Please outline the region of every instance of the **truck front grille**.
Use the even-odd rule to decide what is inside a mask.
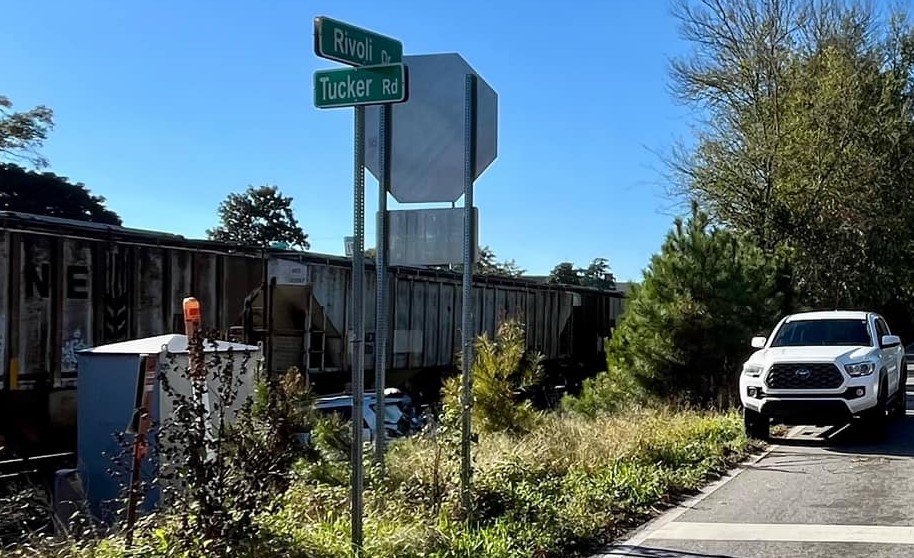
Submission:
[[[765,382],[769,388],[776,389],[834,389],[840,387],[843,382],[843,376],[838,368],[833,363],[780,363],[772,365]]]

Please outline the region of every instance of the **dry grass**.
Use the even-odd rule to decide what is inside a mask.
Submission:
[[[528,434],[483,434],[474,450],[474,519],[468,523],[458,514],[458,465],[453,437],[444,432],[437,438],[419,437],[394,444],[389,453],[387,475],[370,472],[365,493],[365,556],[374,558],[541,557],[585,555],[685,492],[694,490],[741,459],[752,449],[737,414],[640,408],[613,416],[545,415]],[[327,558],[348,555],[349,526],[348,487],[330,484],[304,473],[270,510],[258,519],[265,537],[234,556],[286,556],[304,558]],[[48,545],[20,556],[89,556],[101,558],[126,555],[118,536],[86,544]],[[141,534],[136,556],[175,556],[169,541],[175,534],[161,523]]]

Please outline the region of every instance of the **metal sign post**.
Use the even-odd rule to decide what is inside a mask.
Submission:
[[[351,465],[351,544],[354,555],[361,555],[363,536],[362,522],[363,500],[364,356],[364,231],[365,105],[404,102],[408,94],[408,74],[402,62],[402,42],[327,17],[317,17],[314,21],[314,49],[318,56],[357,67],[349,69],[320,70],[314,73],[314,99],[316,108],[355,107],[354,130],[354,211],[352,254],[352,289],[351,386],[353,399]],[[384,329],[378,337],[376,352],[382,360],[380,380],[375,388],[380,390],[376,408],[379,417],[378,452],[382,452],[384,433],[383,387]],[[384,249],[379,245],[379,277],[378,306],[384,306],[382,282]],[[381,215],[386,213],[386,187],[382,180],[381,196],[384,200]],[[383,326],[386,310],[377,314]]]
[[[388,143],[378,136],[383,107],[366,107],[365,143],[367,169],[379,180],[389,180],[389,194],[400,203],[454,202],[464,195],[463,235],[457,227],[458,244],[457,258],[441,253],[442,243],[430,243],[434,239],[410,229],[394,244],[395,221],[391,212],[387,242],[387,264],[401,255],[393,249],[409,243],[411,263],[421,265],[445,259],[446,264],[463,262],[462,358],[464,362],[461,391],[461,502],[466,512],[470,511],[471,457],[472,364],[475,338],[472,278],[477,243],[473,195],[474,183],[497,157],[498,95],[459,54],[443,54],[403,56],[409,82],[408,101],[392,108],[392,117],[397,126],[384,131],[391,136]],[[425,225],[434,222],[430,213],[420,216],[416,213],[411,221]],[[447,240],[451,229],[445,226],[436,228],[437,238]],[[422,254],[418,249],[431,246],[432,255]],[[385,158],[378,156],[382,146],[389,151]]]
[[[387,275],[388,227],[387,194],[390,184],[389,164],[390,160],[390,134],[392,111],[391,105],[383,105],[381,112],[379,136],[381,143],[379,150],[381,174],[379,182],[379,190],[376,241],[376,301],[375,344],[374,348],[375,356],[375,462],[383,468],[386,437],[386,410],[385,405],[386,363],[387,307]]]
[[[462,312],[462,395],[461,462],[461,504],[465,514],[470,513],[470,498],[472,465],[471,458],[471,413],[473,401],[472,391],[473,346],[475,334],[473,326],[473,304],[472,287],[475,245],[473,221],[473,187],[475,167],[476,137],[476,74],[466,74],[465,101],[464,201],[464,246]]]
[[[351,382],[353,402],[352,417],[351,474],[351,531],[353,551],[358,555],[362,547],[363,469],[362,455],[363,451],[364,354],[364,323],[363,319],[364,305],[363,281],[364,277],[364,152],[362,140],[364,120],[364,108],[358,105],[355,109],[354,128],[354,199],[352,293],[352,326],[351,355],[352,373]]]

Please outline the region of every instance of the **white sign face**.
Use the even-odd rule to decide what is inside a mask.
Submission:
[[[463,263],[464,235],[464,208],[443,208],[437,209],[399,210],[389,212],[389,266],[421,266],[459,264]],[[478,224],[477,209],[473,208],[474,232]],[[473,234],[478,239],[478,234]]]
[[[410,90],[408,100],[392,107],[391,185],[390,192],[398,202],[454,202],[464,193],[464,179],[466,74],[477,74],[477,115],[475,179],[483,173],[497,156],[498,101],[496,92],[457,54],[437,54],[402,57],[408,69]],[[379,138],[380,106],[370,106],[365,109],[365,142],[366,166],[377,179],[380,173]]]
[[[355,239],[351,236],[345,236],[344,239],[344,253],[346,257],[353,257],[354,251],[354,243]]]
[[[303,285],[307,284],[307,269],[305,264],[286,260],[274,259],[269,262],[269,272],[270,277],[275,278],[278,285]]]

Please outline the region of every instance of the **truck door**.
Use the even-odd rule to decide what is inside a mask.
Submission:
[[[903,353],[903,349],[900,345],[891,347],[882,347],[881,341],[883,336],[891,334],[886,322],[882,317],[877,316],[875,322],[877,334],[877,342],[879,344],[883,359],[888,371],[889,395],[893,393],[898,385],[901,361]]]

